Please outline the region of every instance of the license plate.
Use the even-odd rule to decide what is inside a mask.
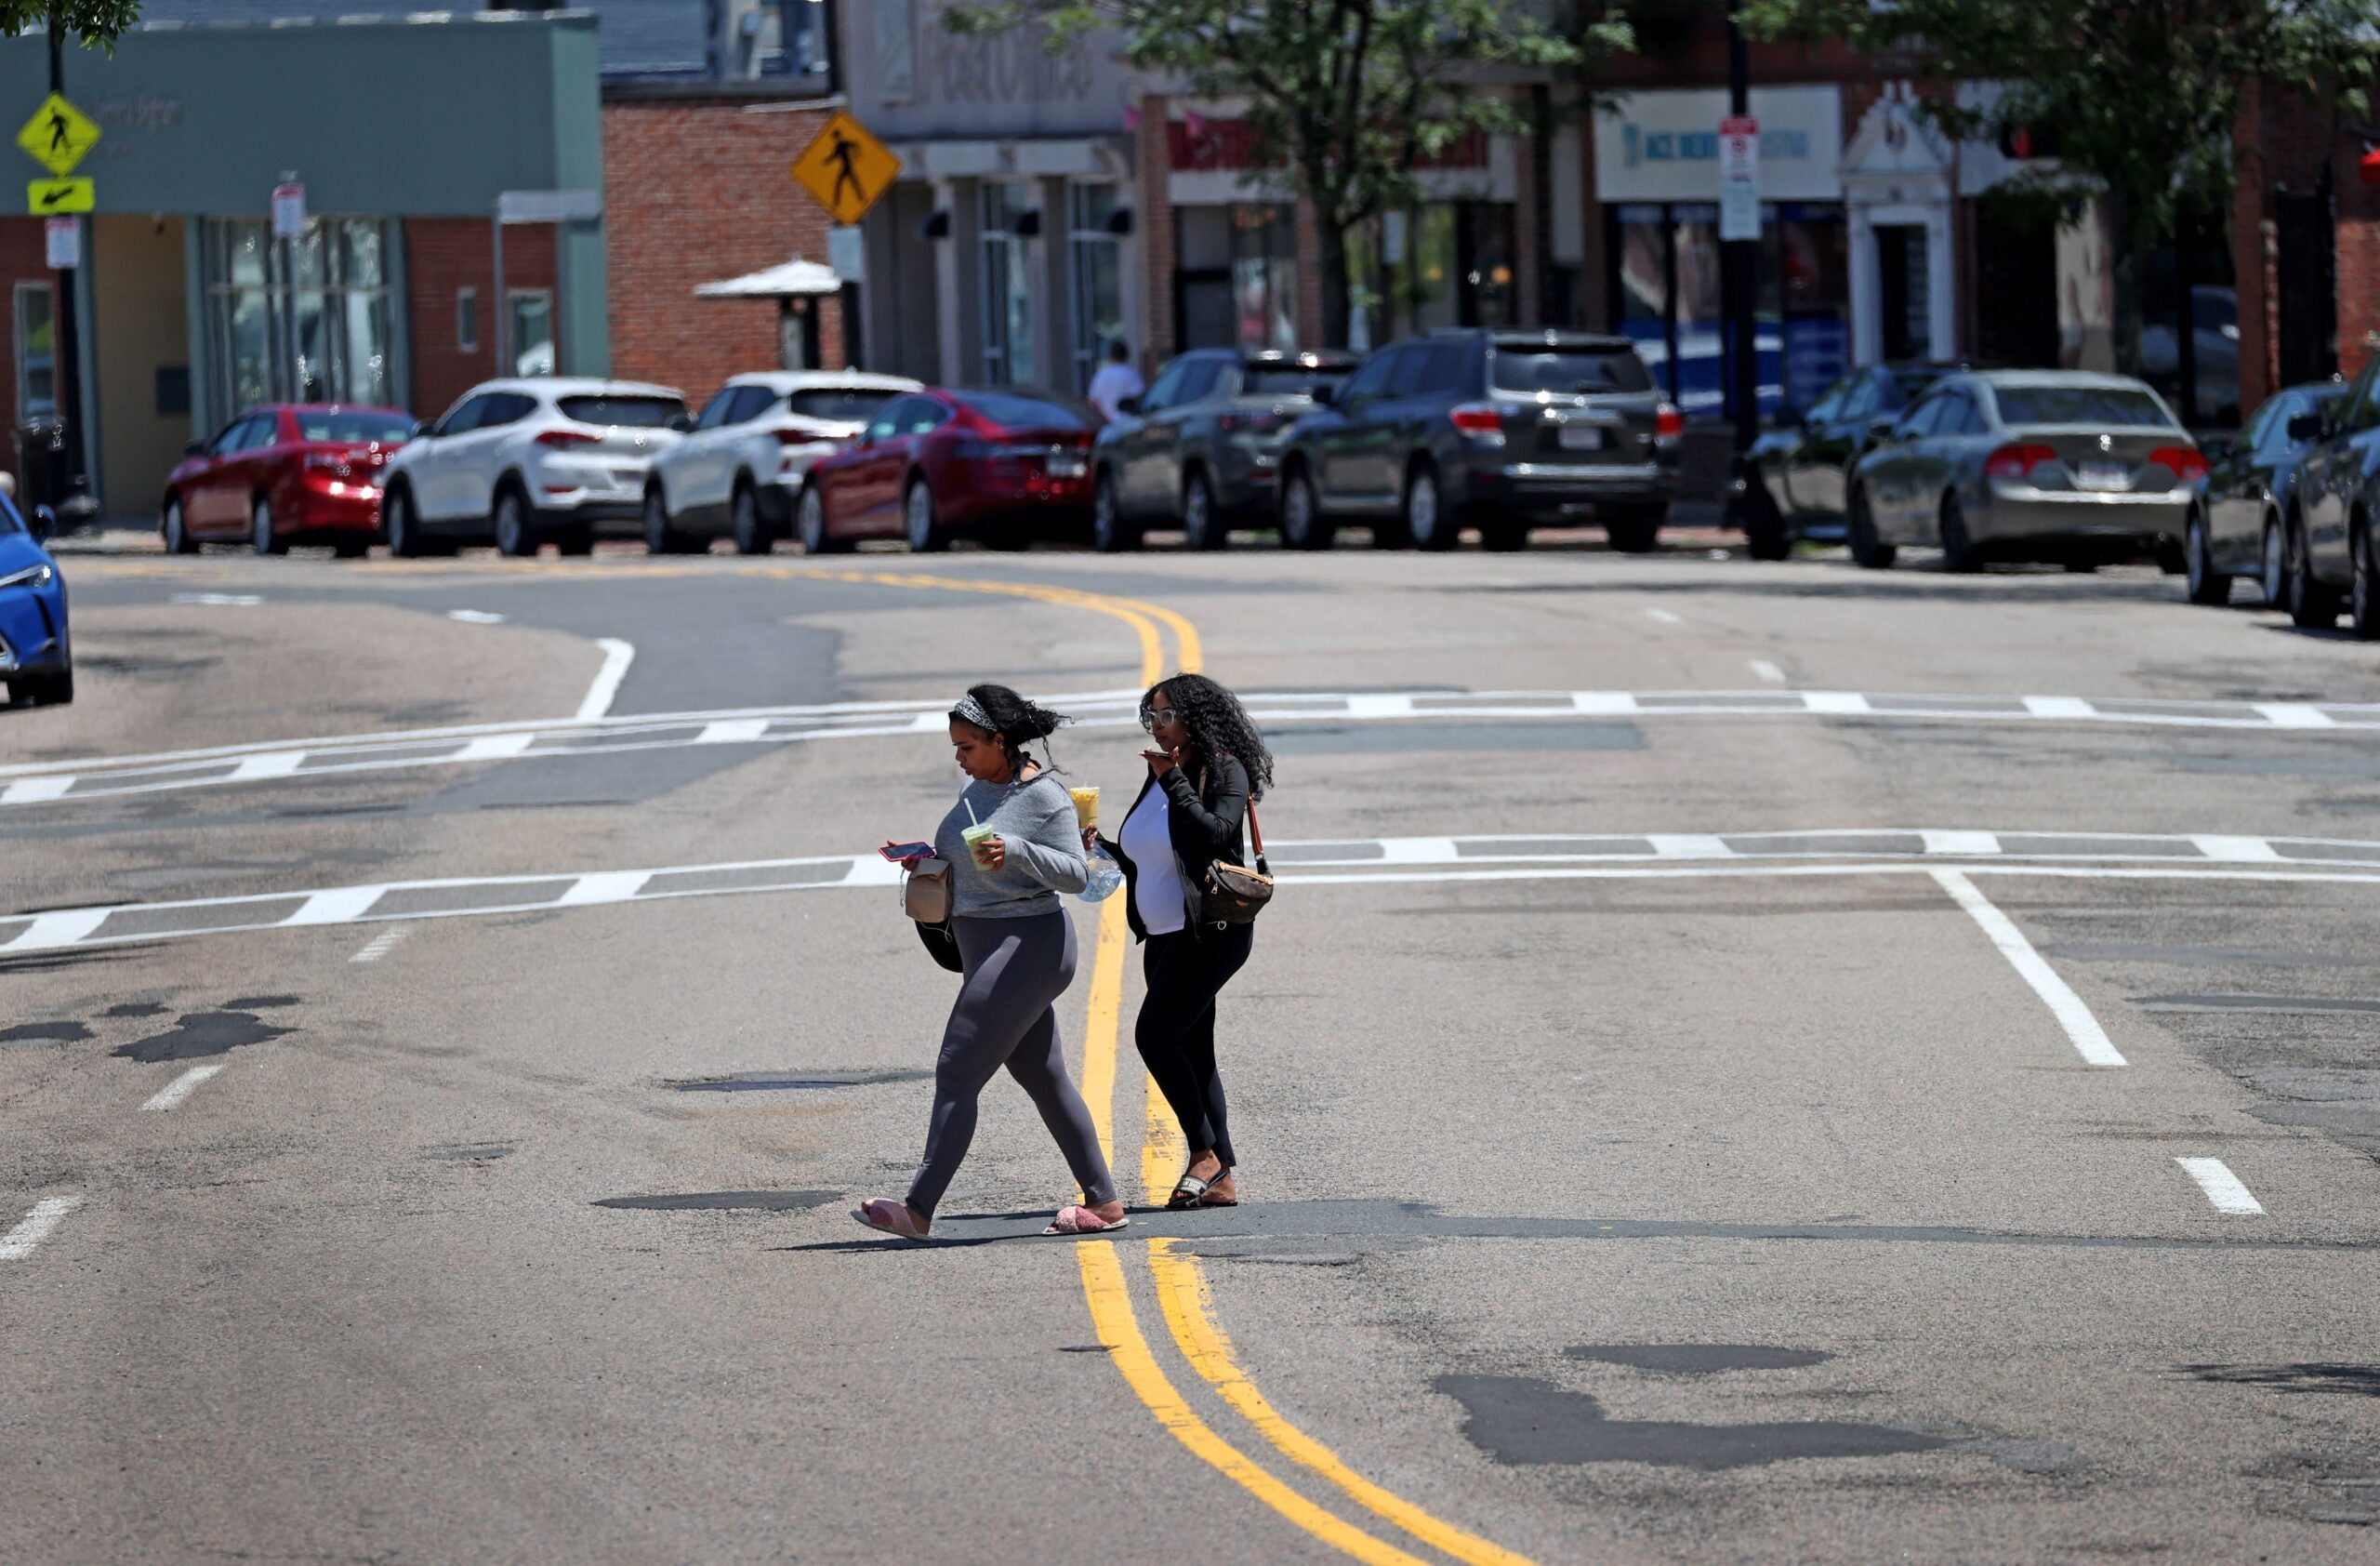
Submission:
[[[1582,423],[1565,423],[1559,428],[1558,444],[1565,450],[1601,450],[1605,444],[1605,431],[1601,426]]]
[[[2112,461],[2084,461],[2076,471],[2076,483],[2080,488],[2094,490],[2120,490],[2129,486],[2131,470],[2127,464]]]
[[[1087,460],[1083,456],[1073,454],[1053,454],[1047,458],[1046,470],[1052,478],[1076,478],[1083,476],[1087,471]]]

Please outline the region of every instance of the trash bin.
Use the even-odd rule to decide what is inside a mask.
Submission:
[[[46,505],[56,509],[67,487],[68,465],[64,422],[52,417],[28,418],[16,426],[19,463],[17,504],[20,512],[29,516],[36,506]]]

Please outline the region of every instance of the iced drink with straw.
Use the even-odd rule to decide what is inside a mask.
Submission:
[[[1078,826],[1086,829],[1095,829],[1098,823],[1098,812],[1100,790],[1097,786],[1069,788],[1069,791],[1078,816]]]

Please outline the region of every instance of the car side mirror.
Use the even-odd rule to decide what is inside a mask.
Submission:
[[[420,439],[434,436],[437,431],[430,422],[425,420],[416,420],[408,434],[408,439]]]
[[[205,455],[208,444],[203,439],[193,438],[184,443],[182,449],[185,457],[194,458]]]
[[[1804,410],[1791,405],[1780,406],[1774,421],[1778,429],[1798,430],[1807,427],[1807,416]]]
[[[1316,383],[1311,393],[1311,399],[1316,406],[1328,407],[1337,405],[1339,399],[1339,392],[1336,387],[1328,383]]]
[[[1119,399],[1117,405],[1118,413],[1137,417],[1142,414],[1144,407],[1143,400],[1138,394]]]
[[[59,526],[59,515],[49,505],[42,504],[34,507],[28,521],[28,528],[35,541],[46,543],[56,536]]]
[[[694,427],[694,420],[688,415],[681,414],[669,419],[668,428],[679,433],[690,432]]]
[[[2294,443],[2302,443],[2320,439],[2326,432],[2326,418],[2320,412],[2308,412],[2294,416],[2287,424],[2286,431],[2289,439]]]

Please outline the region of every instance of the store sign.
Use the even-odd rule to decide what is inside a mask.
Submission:
[[[1720,188],[1719,237],[1722,243],[1758,240],[1761,236],[1760,124],[1756,116],[1729,116],[1719,121],[1717,157]]]
[[[45,223],[46,264],[53,271],[73,270],[81,265],[81,222],[76,217],[50,218]]]
[[[1596,192],[1602,202],[1711,202],[1720,196],[1722,135],[1716,127],[1728,116],[1727,94],[1715,88],[1614,95],[1593,120]],[[1823,86],[1753,88],[1750,95],[1750,116],[1757,125],[1752,155],[1762,200],[1828,201],[1841,199],[1838,172],[1843,142],[1839,87]]]
[[[285,183],[273,188],[271,200],[271,224],[274,237],[284,239],[302,238],[307,227],[306,192],[302,184]]]

